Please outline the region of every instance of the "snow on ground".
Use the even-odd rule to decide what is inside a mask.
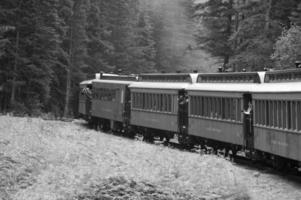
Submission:
[[[90,130],[84,127],[82,121],[67,122],[51,121],[45,121],[41,119],[0,116],[0,199],[29,199],[33,200],[44,199],[54,200],[69,199],[77,200],[82,199],[90,200],[103,199],[195,199],[271,199],[275,200],[290,199],[294,200],[301,199],[301,184],[268,172],[251,169],[232,163],[222,158],[210,155],[200,155],[145,143]]]

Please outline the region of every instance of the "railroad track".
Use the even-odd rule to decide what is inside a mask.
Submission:
[[[214,152],[212,147],[207,146],[206,149],[201,149],[200,146],[195,145],[193,148],[189,149],[183,148],[179,143],[176,138],[171,138],[168,142],[159,140],[161,139],[156,136],[152,142],[145,141],[142,135],[137,134],[132,139],[140,141],[159,146],[164,146],[182,151],[203,155],[214,155],[225,159],[236,164],[240,165],[240,166],[259,171],[262,171],[278,175],[284,177],[289,178],[287,179],[301,183],[301,168],[297,169],[287,169],[284,171],[280,171],[275,169],[269,165],[263,162],[254,161],[246,157],[244,152],[238,152],[234,158],[231,153],[227,156],[225,156],[224,150],[219,150],[216,152]],[[111,134],[120,137],[126,137],[122,133],[118,133],[110,131],[96,130],[107,134]],[[89,128],[88,126],[85,127]]]

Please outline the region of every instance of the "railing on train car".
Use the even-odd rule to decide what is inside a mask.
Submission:
[[[139,77],[139,81],[146,82],[185,82],[192,83],[192,79],[189,73],[185,73],[181,74],[177,73],[171,73],[167,74],[141,74]]]
[[[301,69],[291,69],[287,70],[283,70],[271,71],[266,72],[264,80],[265,83],[280,82],[294,82],[301,81]]]
[[[236,72],[234,73],[215,73],[203,74],[199,74],[197,79],[197,83],[237,83],[235,82],[242,83],[260,83],[260,78],[258,73],[256,72]]]

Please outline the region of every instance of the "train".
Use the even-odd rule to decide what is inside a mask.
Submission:
[[[145,141],[152,142],[155,138],[167,142],[176,139],[180,145],[186,148],[191,148],[197,145],[202,148],[210,147],[215,153],[218,149],[223,149],[226,155],[236,156],[240,152],[244,152],[245,156],[253,160],[267,161],[275,167],[282,169],[288,167],[297,168],[301,167],[301,69],[292,69],[288,70],[281,70],[257,72],[232,72],[210,73],[153,73],[134,75],[99,74],[92,80],[80,82],[79,109],[80,115],[88,121],[91,126],[107,131],[110,130],[132,138],[137,134],[142,135]]]

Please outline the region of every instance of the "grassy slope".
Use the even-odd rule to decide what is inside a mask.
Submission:
[[[214,156],[201,156],[164,147],[151,145],[138,141],[131,140],[86,129],[79,121],[71,123],[52,121],[45,121],[41,119],[19,118],[0,116],[0,199],[95,199],[145,199],[249,199],[247,192],[256,193],[261,189],[250,191],[246,189],[246,184],[258,184],[258,179],[242,176],[245,171],[225,160]],[[285,185],[280,187],[286,189]]]

